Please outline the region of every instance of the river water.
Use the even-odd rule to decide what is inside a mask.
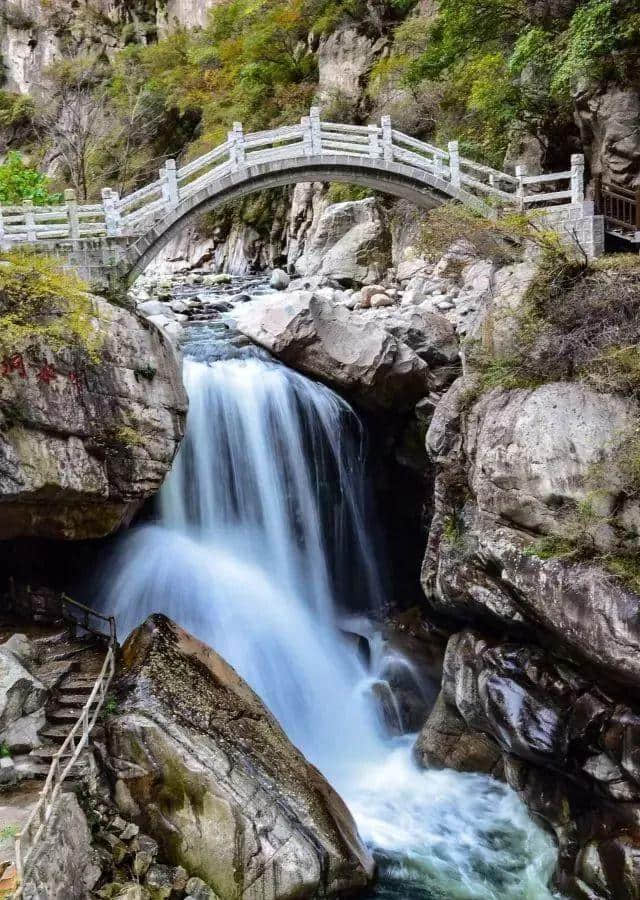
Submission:
[[[105,575],[102,607],[117,616],[119,634],[125,635],[153,612],[163,612],[213,647],[255,688],[294,742],[342,794],[380,865],[380,880],[369,897],[426,900],[546,900],[556,853],[551,839],[534,824],[514,792],[487,777],[417,769],[411,758],[411,737],[390,737],[370,689],[380,674],[369,670],[354,642],[338,627],[345,609],[374,619],[383,602],[379,550],[372,540],[374,513],[367,488],[366,445],[360,421],[348,405],[330,390],[250,351],[225,349],[204,326],[191,329],[192,339],[186,346],[184,377],[190,400],[187,435],[161,494],[158,521],[134,529],[122,539]]]

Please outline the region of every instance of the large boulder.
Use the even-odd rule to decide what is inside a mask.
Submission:
[[[23,660],[9,647],[5,644],[0,647],[0,742],[9,743],[6,739],[7,732],[21,720],[36,713],[44,706],[49,693],[46,687],[26,667]]]
[[[236,323],[239,330],[287,364],[344,392],[363,404],[375,408],[403,410],[409,408],[429,390],[429,367],[408,345],[371,321],[358,320],[348,309],[325,300],[311,292],[297,291],[268,296],[235,310]]]
[[[116,782],[115,792],[123,814],[133,819],[158,841],[167,860],[202,878],[220,897],[269,899],[326,896],[366,886],[372,873],[372,860],[360,841],[347,807],[318,771],[305,760],[255,694],[216,653],[164,617],[155,614],[132,634],[123,648],[123,668],[119,688],[119,712],[107,722],[107,743]]]
[[[492,391],[481,398],[468,416],[465,439],[469,482],[479,508],[531,531],[562,534],[565,529],[563,512],[588,499],[603,517],[610,515],[621,491],[620,473],[614,464],[603,465],[624,435],[633,433],[638,419],[637,403],[623,397],[598,393],[581,384],[561,382],[543,385],[533,390]],[[597,494],[594,488],[594,472],[598,465]]]
[[[179,362],[169,342],[155,327],[126,310],[96,298],[92,302],[92,328],[96,336],[97,356],[94,360],[76,348],[51,346],[40,339],[3,360],[0,386],[0,539],[23,536],[75,539],[100,537],[110,533],[129,520],[141,503],[157,491],[169,469],[183,433],[187,401],[182,384]]]
[[[91,834],[87,820],[74,793],[62,793],[57,800],[53,814],[44,831],[41,841],[36,845],[22,892],[25,900],[83,900],[91,895],[101,873],[97,854],[91,847]]]
[[[343,202],[328,206],[314,223],[306,241],[304,252],[295,262],[296,272],[302,276],[321,275],[347,283],[365,284],[379,282],[391,264],[391,245],[390,234],[382,214],[374,197],[361,200]]]
[[[634,187],[640,186],[639,166],[640,162],[640,97],[636,87],[594,82],[582,82],[574,99],[577,120],[581,134],[582,143],[587,152],[592,173],[601,175],[604,181]]]

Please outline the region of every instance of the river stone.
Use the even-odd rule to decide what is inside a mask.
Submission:
[[[270,281],[270,286],[276,290],[286,290],[290,283],[290,277],[283,269],[274,269],[271,274]]]
[[[324,301],[311,292],[298,291],[266,296],[234,312],[238,329],[287,364],[342,391],[368,407],[403,410],[409,408],[428,392],[428,366],[406,345],[372,322],[357,321],[345,307]]]
[[[82,353],[67,348],[57,351],[35,340],[24,355],[26,378],[14,371],[0,382],[0,540],[25,535],[70,540],[105,536],[129,521],[142,503],[157,491],[170,467],[183,432],[187,402],[178,361],[169,341],[152,325],[124,309],[95,298],[95,326],[101,339],[98,364],[92,364]],[[44,359],[53,364],[54,372],[47,382],[37,377]]]
[[[343,802],[318,771],[305,760],[255,694],[216,653],[163,616],[154,615],[133,632],[123,647],[119,713],[106,721],[106,740],[116,783],[116,796],[126,804],[125,816],[137,809],[136,822],[157,840],[166,860],[203,879],[220,897],[271,900],[329,895],[365,887],[371,876],[374,864],[359,838],[353,821]]]

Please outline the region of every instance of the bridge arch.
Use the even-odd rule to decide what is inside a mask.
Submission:
[[[322,155],[268,161],[256,165],[240,168],[205,186],[199,191],[180,203],[129,246],[124,259],[119,265],[121,277],[129,285],[142,273],[162,248],[194,218],[228,203],[258,191],[305,182],[341,182],[355,184],[410,201],[421,209],[430,209],[446,200],[454,199],[473,207],[485,215],[491,215],[492,211],[482,200],[443,178],[394,160],[372,159],[364,156],[343,154],[332,156],[323,151]]]

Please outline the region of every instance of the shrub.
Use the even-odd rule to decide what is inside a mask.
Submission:
[[[50,193],[48,187],[49,181],[45,175],[32,168],[26,166],[20,153],[12,151],[7,154],[6,161],[0,167],[0,203],[9,205],[18,204],[25,200],[30,200],[38,205],[53,204],[61,202],[61,195]]]
[[[85,352],[92,361],[97,362],[100,338],[95,326],[96,311],[86,290],[86,286],[76,275],[63,272],[55,260],[43,254],[26,251],[12,251],[0,255],[0,350],[4,353],[25,348],[37,338],[42,338],[56,350],[71,346]]]
[[[360,200],[376,195],[372,189],[351,184],[335,182],[330,184],[326,195],[328,200],[332,203],[337,203]]]

